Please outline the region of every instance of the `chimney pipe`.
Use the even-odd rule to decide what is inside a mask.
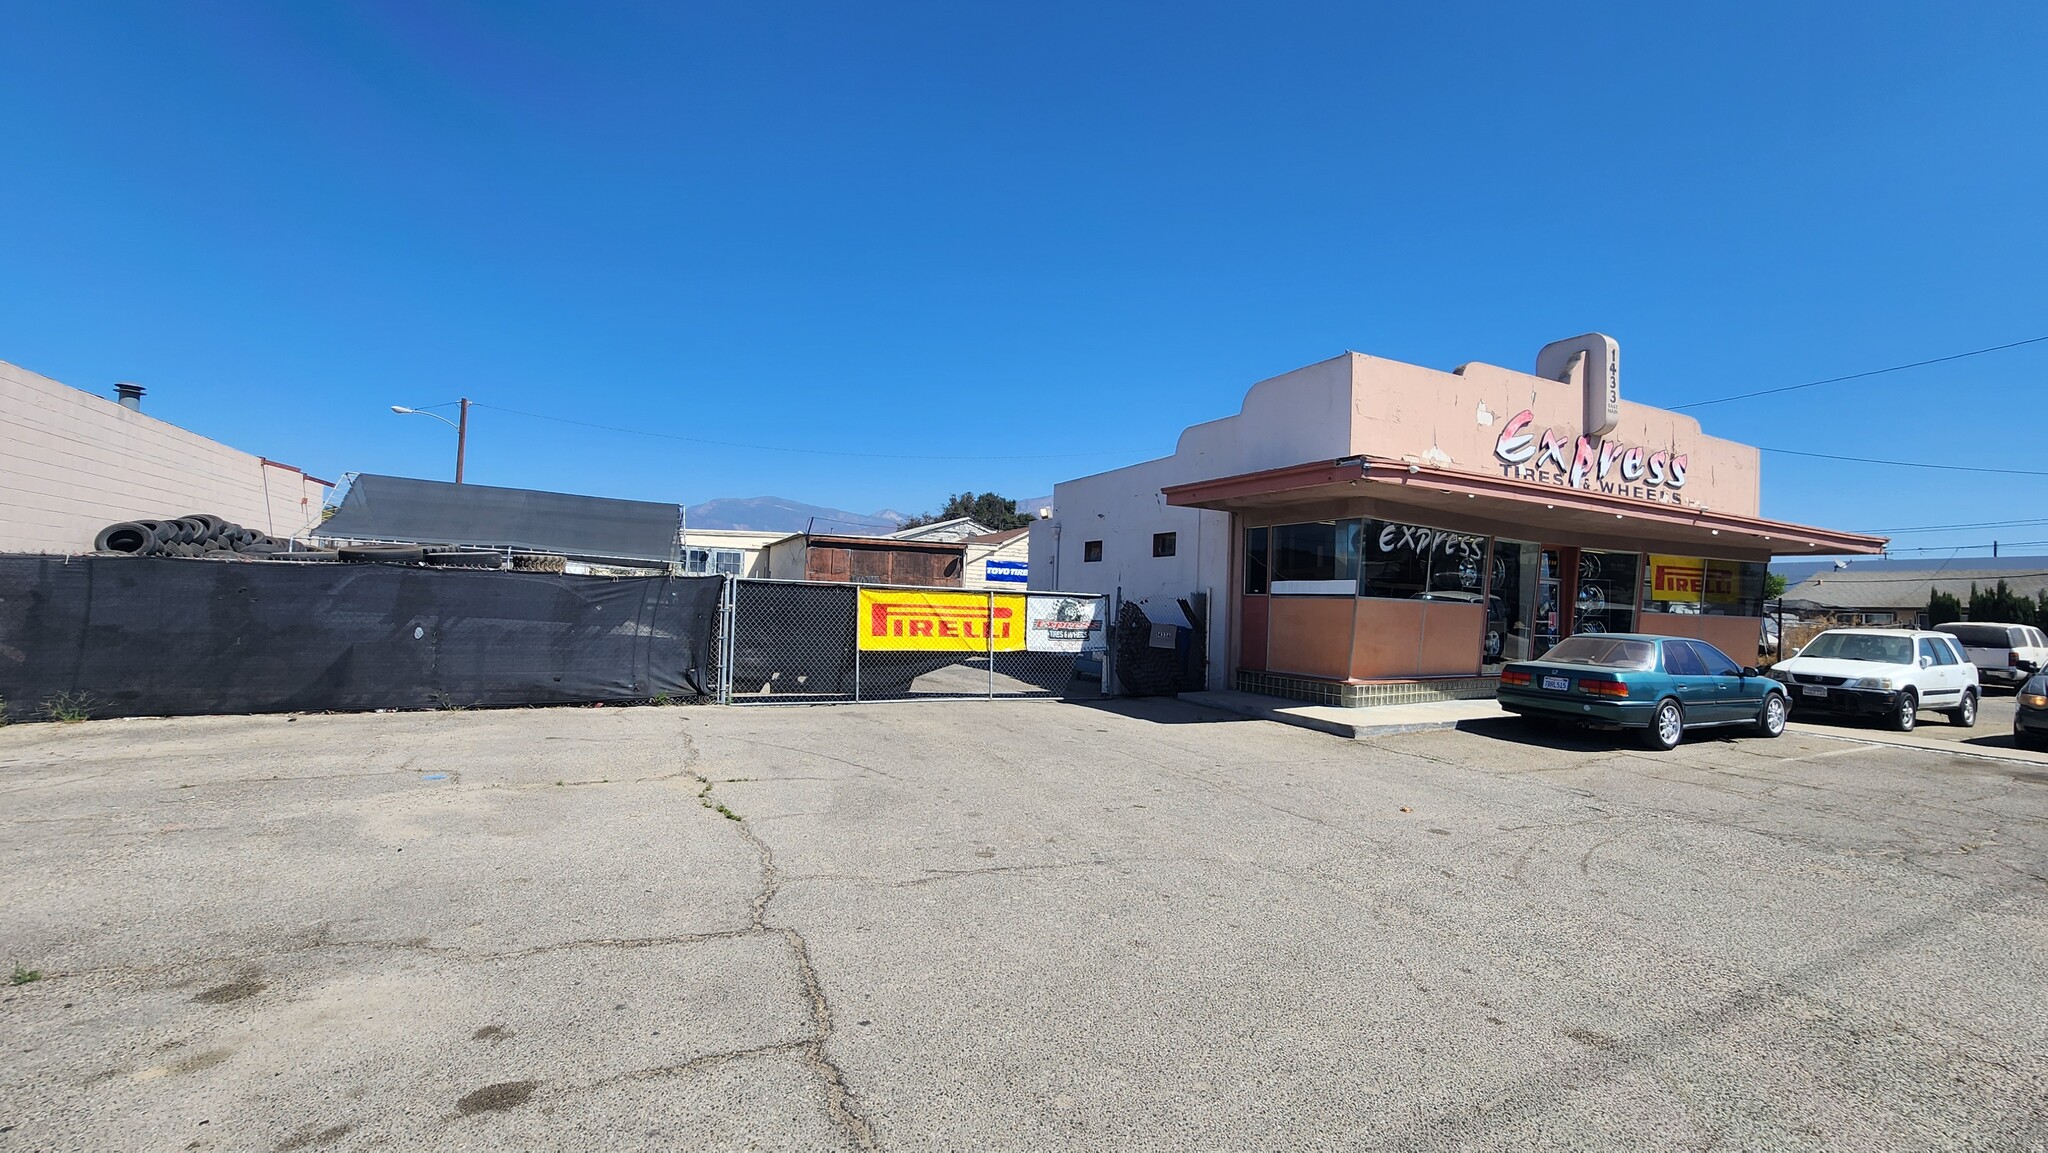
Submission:
[[[115,384],[116,400],[123,407],[137,412],[141,411],[141,399],[146,389],[136,384],[123,382]]]

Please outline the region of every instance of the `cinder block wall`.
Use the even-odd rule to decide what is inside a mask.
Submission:
[[[5,362],[0,362],[0,552],[78,553],[90,550],[97,532],[111,522],[141,518],[161,519],[205,511],[280,537],[302,534],[317,522],[328,485],[286,465],[268,462],[152,417]]]

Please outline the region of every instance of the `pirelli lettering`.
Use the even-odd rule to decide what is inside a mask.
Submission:
[[[1677,602],[1735,603],[1738,599],[1739,567],[1732,562],[1719,562],[1697,558],[1650,554],[1650,597],[1652,601]]]
[[[1025,649],[1025,596],[864,589],[859,592],[858,644],[866,651],[908,651],[1013,652]]]

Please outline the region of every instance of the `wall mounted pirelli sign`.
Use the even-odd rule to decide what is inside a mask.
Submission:
[[[1026,597],[1019,595],[996,595],[860,588],[857,630],[859,648],[867,651],[1012,652],[1025,650]]]
[[[1651,554],[1649,599],[1662,602],[1734,603],[1739,600],[1740,566],[1733,562],[1721,562],[1699,558]]]

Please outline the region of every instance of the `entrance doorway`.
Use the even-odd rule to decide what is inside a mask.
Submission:
[[[1496,538],[1488,578],[1489,637],[1497,630],[1498,642],[1489,644],[1482,672],[1495,673],[1507,662],[1535,659],[1556,642],[1560,600],[1558,550],[1535,543]]]

